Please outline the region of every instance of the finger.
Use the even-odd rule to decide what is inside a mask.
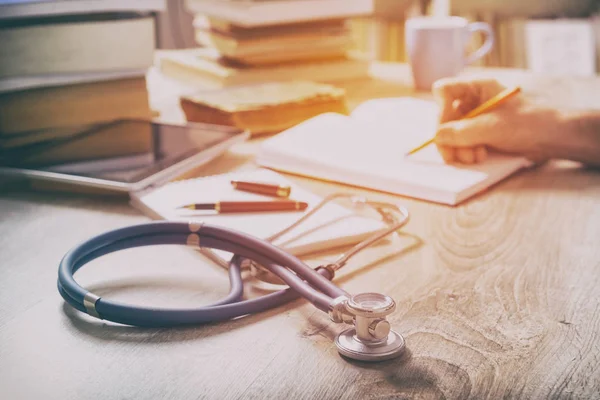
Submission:
[[[488,154],[487,148],[484,146],[476,146],[475,149],[475,161],[476,163],[480,163],[484,162],[487,158]]]
[[[459,119],[463,117],[474,109],[481,104],[480,99],[473,96],[467,97],[468,98],[454,100],[453,109],[454,107],[454,116],[453,120]]]
[[[457,147],[474,147],[478,145],[497,145],[501,142],[503,138],[501,133],[506,129],[506,121],[503,121],[501,117],[492,112],[477,117],[444,123],[439,126],[435,139],[436,144]]]
[[[460,163],[467,164],[472,164],[475,162],[476,158],[475,152],[475,148],[461,147],[463,148],[456,148],[455,152],[456,158]]]
[[[470,93],[479,95],[484,94],[492,97],[506,88],[496,79],[488,78],[445,78],[434,82],[432,90],[435,97],[442,98],[461,98]]]
[[[449,78],[439,80],[435,82],[432,90],[436,100],[441,109],[439,119],[441,123],[458,119],[462,117],[482,103],[502,91],[504,87],[497,80],[484,78],[478,79],[464,79]]]
[[[489,81],[489,80],[484,84],[479,85],[479,94],[480,102],[482,103],[492,98],[506,89],[507,87],[499,82],[495,80]]]
[[[439,122],[442,123],[460,119],[479,104],[479,100],[471,96],[465,96],[465,97],[458,99],[447,98],[441,105],[441,108],[439,118]]]
[[[473,94],[469,84],[466,82],[450,80],[442,80],[435,83],[433,91],[437,102],[440,107],[440,112],[439,121],[442,123],[454,120],[459,119],[470,111],[469,107],[476,107],[478,103],[478,99]]]
[[[443,159],[445,163],[451,163],[455,161],[454,147],[442,146],[438,146],[438,148],[439,152]]]

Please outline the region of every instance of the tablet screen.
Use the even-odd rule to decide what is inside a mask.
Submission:
[[[13,146],[4,146],[3,165],[17,168],[58,173],[125,183],[138,182],[188,158],[208,150],[237,136],[244,135],[243,131],[233,127],[195,123],[179,125],[139,120],[123,120],[81,129],[77,133],[61,137],[27,143],[27,134],[19,137],[19,141],[13,141]],[[91,151],[96,157],[85,157],[85,153]]]

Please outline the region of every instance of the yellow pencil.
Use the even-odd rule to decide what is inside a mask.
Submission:
[[[520,87],[515,87],[510,89],[506,89],[474,109],[465,115],[462,119],[472,118],[482,114],[496,107],[511,98],[522,90]],[[414,148],[407,153],[407,155],[411,155],[429,145],[435,141],[435,137],[430,139],[424,143]]]

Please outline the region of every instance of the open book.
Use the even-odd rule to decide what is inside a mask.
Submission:
[[[435,135],[439,110],[433,102],[411,98],[392,98],[367,101],[355,109],[350,116],[331,113],[322,114],[277,135],[262,144],[257,159],[259,165],[282,171],[421,199],[451,205],[456,205],[531,163],[524,158],[492,153],[486,162],[476,165],[447,165],[433,144],[410,156],[405,156],[408,151]]]
[[[131,204],[152,218],[176,221],[202,221],[206,223],[238,230],[264,239],[287,227],[302,216],[305,212],[283,212],[218,214],[208,211],[178,210],[179,206],[192,203],[224,201],[270,201],[274,198],[252,193],[234,190],[230,180],[240,180],[270,182],[289,185],[291,189],[290,199],[307,202],[309,206],[306,212],[311,210],[323,199],[294,184],[275,172],[263,169],[239,172],[173,182],[159,188],[140,193],[131,193]],[[322,208],[295,229],[282,236],[274,243],[297,256],[318,252],[331,248],[353,245],[386,228],[382,221],[359,215],[333,201]],[[232,254],[220,251],[205,250],[206,254],[224,266]]]

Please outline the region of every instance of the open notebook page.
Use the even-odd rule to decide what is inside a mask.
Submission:
[[[319,115],[264,142],[258,156],[258,163],[266,167],[314,177],[452,205],[456,204],[488,187],[528,164],[526,159],[493,153],[485,163],[471,166],[445,164],[433,144],[410,156],[404,156],[409,150],[434,135],[437,124],[438,109],[433,102],[409,98],[394,98],[369,101],[358,107],[350,117],[332,113]]]
[[[267,238],[291,224],[304,214],[303,212],[284,212],[217,214],[210,211],[178,210],[177,207],[187,204],[222,201],[271,201],[273,197],[235,190],[230,183],[231,180],[242,180],[272,182],[290,185],[292,189],[290,199],[307,202],[309,206],[307,212],[320,202],[322,198],[292,183],[276,172],[264,169],[245,171],[174,182],[142,194],[132,194],[131,204],[151,217],[176,221],[202,221],[206,223],[235,229],[262,238]],[[304,223],[277,240],[276,244],[297,255],[315,252],[336,246],[352,245],[385,228],[385,224],[378,220],[358,215],[347,208],[333,202],[318,211]],[[212,255],[217,255],[217,261],[224,263],[232,257],[229,253],[214,250]]]

